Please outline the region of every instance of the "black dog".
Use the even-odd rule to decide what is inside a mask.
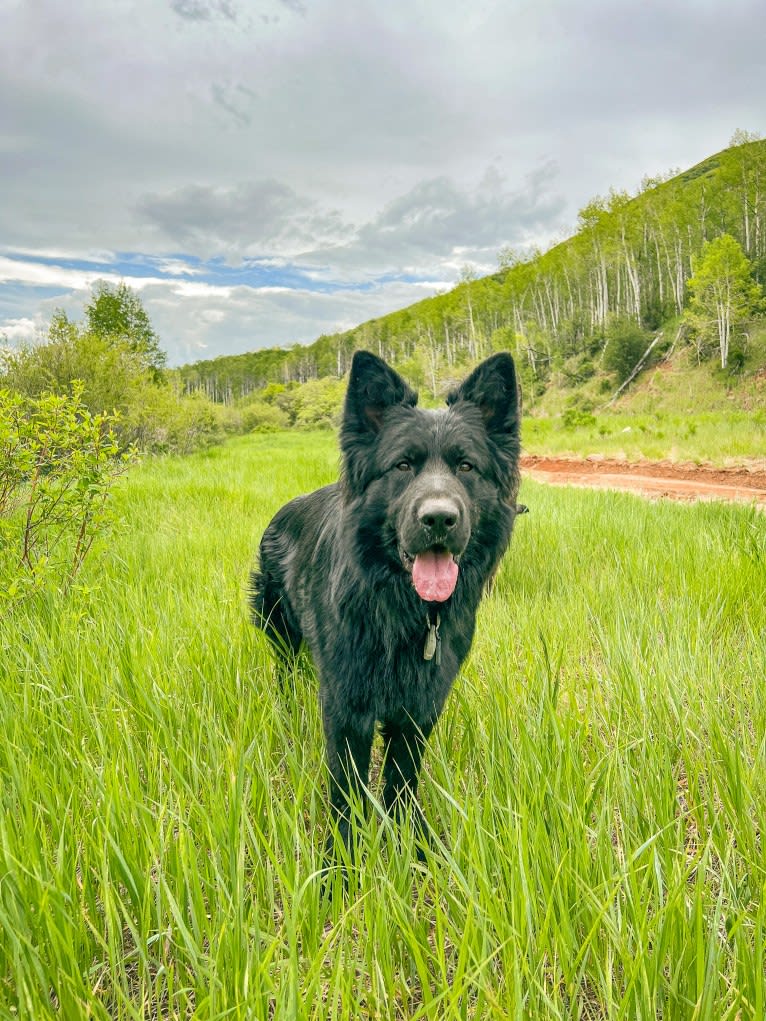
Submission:
[[[259,570],[253,573],[252,602],[255,622],[265,630],[283,657],[291,657],[305,639],[318,669],[332,801],[342,839],[349,845],[348,795],[364,793],[376,720],[380,723],[385,746],[383,804],[396,813],[409,801],[422,825],[415,798],[423,746],[439,716],[454,679],[470,649],[480,597],[509,542],[517,509],[520,399],[512,356],[498,353],[484,362],[448,397],[446,412],[416,409],[417,394],[384,362],[368,352],[357,352],[352,363],[340,439],[343,458],[342,481],[290,501],[272,520],[261,540]]]

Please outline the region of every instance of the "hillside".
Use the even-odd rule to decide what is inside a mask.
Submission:
[[[581,391],[594,406],[606,402],[657,337],[646,368],[663,360],[671,364],[676,351],[692,345],[697,365],[715,360],[716,342],[688,328],[689,283],[707,243],[730,234],[741,248],[755,282],[766,284],[766,141],[748,141],[732,147],[669,179],[646,179],[636,196],[615,192],[592,201],[580,211],[577,233],[545,252],[522,258],[506,252],[503,268],[488,277],[461,282],[451,290],[336,335],[322,336],[310,345],[267,350],[197,362],[176,371],[184,393],[203,392],[216,402],[230,404],[255,395],[270,383],[288,384],[344,376],[355,349],[372,349],[401,369],[419,388],[435,397],[442,387],[480,357],[500,348],[515,352],[529,408],[553,410]],[[718,387],[721,391],[764,365],[764,347],[751,344],[756,306],[734,332]]]

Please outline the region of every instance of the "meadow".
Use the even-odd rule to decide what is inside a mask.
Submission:
[[[614,458],[632,460],[649,459],[725,466],[746,463],[764,463],[766,459],[766,414],[763,410],[749,411],[715,411],[684,413],[658,410],[653,412],[614,413],[575,416],[575,421],[568,423],[556,418],[540,417],[524,419],[524,446],[527,453],[572,456],[603,455]]]
[[[284,500],[337,477],[335,438],[327,433],[240,437],[204,453],[145,461],[122,480],[113,500],[118,525],[106,548],[93,554],[70,594],[33,596],[0,620],[0,772],[0,1018],[500,1019],[755,1019],[766,1017],[766,709],[761,689],[766,671],[766,517],[743,505],[650,503],[628,494],[549,488],[525,480],[521,497],[529,506],[480,617],[474,649],[428,747],[421,802],[438,839],[424,864],[417,863],[410,831],[395,829],[378,813],[359,825],[363,856],[344,884],[322,869],[328,817],[315,675],[307,659],[298,665],[290,691],[276,685],[269,650],[247,620],[246,584],[260,532]]]

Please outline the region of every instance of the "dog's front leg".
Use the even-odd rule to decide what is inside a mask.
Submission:
[[[358,798],[366,812],[367,804],[365,788],[367,783],[371,748],[374,735],[375,720],[371,715],[353,714],[338,714],[325,704],[323,714],[328,766],[330,775],[330,800],[336,818],[338,832],[353,859],[354,853],[351,836],[351,814],[353,801]],[[332,850],[333,838],[332,833],[328,839],[328,851]]]
[[[385,758],[383,770],[384,779],[383,802],[387,811],[400,820],[410,806],[413,821],[419,835],[425,843],[430,843],[429,828],[421,809],[416,799],[420,766],[426,742],[435,722],[429,719],[421,728],[409,723],[404,725],[386,724],[382,728]],[[418,851],[418,857],[422,859],[422,852]]]

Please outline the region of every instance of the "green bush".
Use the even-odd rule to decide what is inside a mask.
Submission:
[[[260,398],[269,403],[274,403],[278,401],[282,394],[284,394],[287,388],[284,384],[278,383],[270,383],[260,391]]]
[[[46,393],[67,394],[74,379],[81,382],[80,392],[82,404],[93,414],[116,410],[122,413],[129,407],[142,401],[145,389],[150,383],[148,372],[141,364],[138,356],[125,340],[104,338],[88,332],[81,332],[71,324],[65,332],[58,321],[46,341],[18,349],[10,359],[2,381],[4,386],[34,398]]]
[[[37,398],[44,394],[68,395],[74,380],[80,381],[78,392],[81,406],[92,415],[117,412],[109,421],[124,448],[134,445],[148,452],[188,452],[221,439],[223,432],[219,408],[201,394],[183,397],[168,383],[162,368],[164,357],[158,346],[157,338],[137,297],[122,285],[115,290],[99,285],[87,310],[87,325],[83,327],[69,320],[63,312],[54,313],[44,342],[26,346],[14,352],[0,369],[0,384],[30,398]]]
[[[525,408],[533,407],[536,398],[542,396],[545,392],[549,376],[549,371],[547,363],[542,363],[536,370],[525,351],[515,361],[517,377],[520,387]]]
[[[169,385],[147,383],[141,391],[140,400],[130,404],[125,411],[119,430],[121,437],[144,451],[151,453],[173,452],[186,454],[220,440],[222,436],[218,410],[202,393],[180,398]]]
[[[628,379],[651,342],[650,336],[634,320],[621,318],[613,321],[607,329],[603,363],[606,370],[615,373],[620,384]]]
[[[126,339],[106,338],[71,327],[66,334],[59,333],[45,343],[22,348],[10,361],[1,381],[10,389],[34,399],[46,393],[68,394],[75,379],[79,381],[78,393],[82,407],[92,415],[111,414],[112,428],[124,448],[134,445],[146,452],[159,453],[173,451],[185,454],[219,440],[222,434],[217,407],[203,394],[180,396],[170,385],[144,366]]]
[[[82,384],[76,384],[69,395],[46,394],[34,399],[0,389],[0,606],[16,601],[43,587],[68,588],[95,542],[108,532],[109,518],[107,503],[114,481],[122,474],[133,457],[133,451],[121,451],[114,430],[114,415],[92,415],[82,402]]]
[[[346,387],[345,381],[328,377],[307,381],[293,392],[294,425],[305,428],[329,428],[339,423]]]
[[[268,403],[264,400],[256,400],[241,409],[242,432],[270,432],[288,428],[290,424],[290,418],[286,411],[275,404]]]
[[[596,421],[595,415],[581,407],[570,407],[565,410],[562,416],[562,423],[565,429],[569,430],[579,428],[586,428],[595,425]]]

